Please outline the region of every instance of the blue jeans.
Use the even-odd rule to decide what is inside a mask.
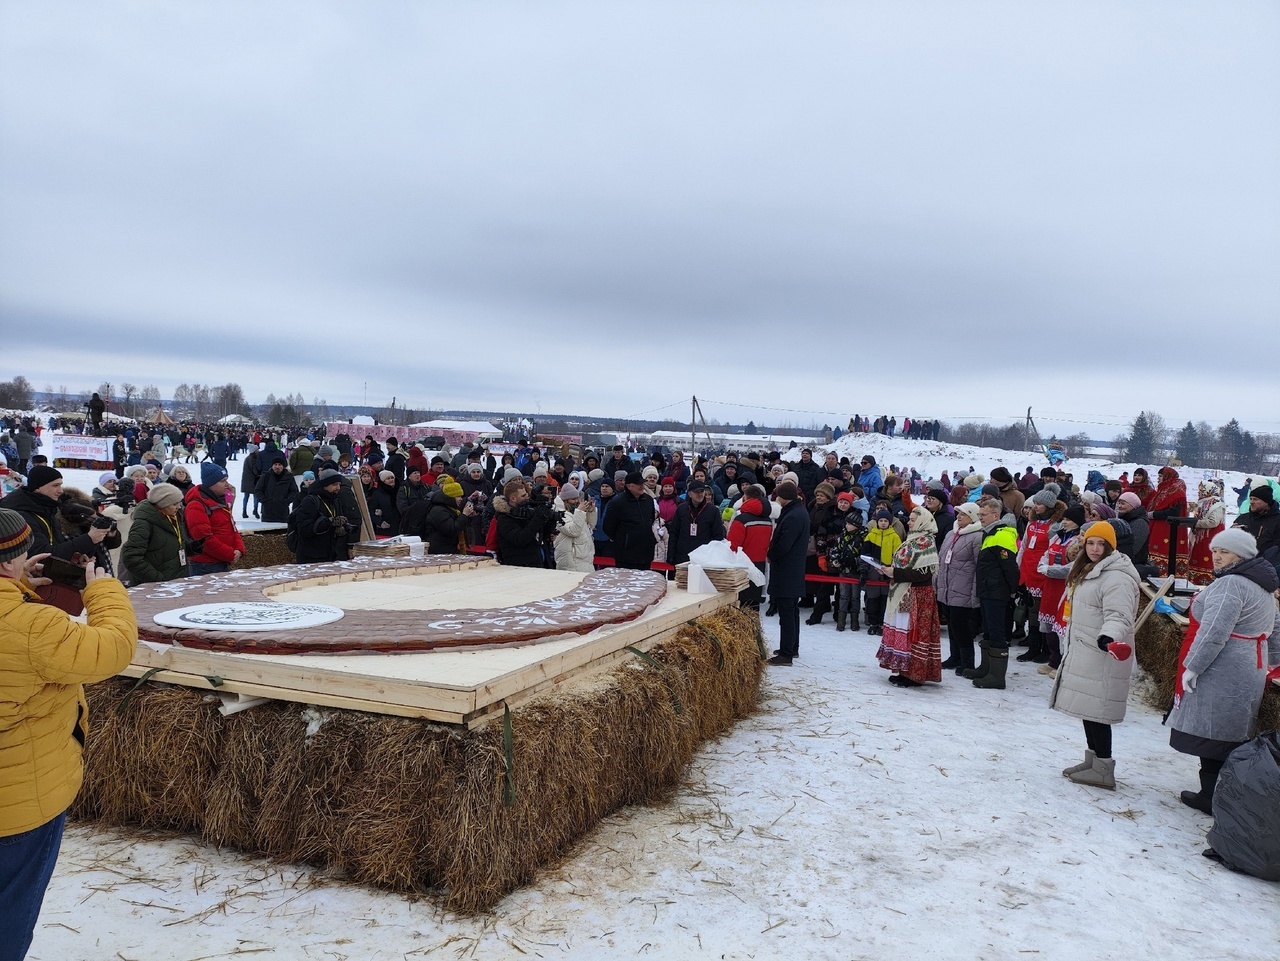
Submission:
[[[23,833],[0,838],[0,933],[0,961],[21,961],[29,948],[44,896],[58,856],[65,820],[65,812],[44,825]]]
[[[227,572],[229,569],[229,564],[225,562],[199,563],[192,561],[189,566],[191,576],[198,576],[206,574]]]

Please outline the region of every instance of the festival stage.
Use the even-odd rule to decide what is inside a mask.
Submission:
[[[84,787],[71,813],[79,819],[198,833],[209,841],[286,861],[325,865],[354,880],[405,891],[431,892],[456,911],[483,911],[563,854],[605,816],[625,805],[661,801],[673,790],[702,742],[756,710],[764,653],[758,615],[738,610],[736,593],[688,594],[654,573],[609,569],[589,574],[498,567],[486,558],[361,558],[337,564],[269,567],[133,588],[141,640],[126,677],[92,686]],[[232,616],[261,620],[251,631],[226,628]],[[315,619],[314,626],[281,627],[291,617]]]

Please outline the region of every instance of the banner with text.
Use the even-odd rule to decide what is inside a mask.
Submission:
[[[53,460],[63,459],[84,460],[100,462],[112,462],[112,438],[107,438],[55,433],[50,436],[50,449],[47,454]]]

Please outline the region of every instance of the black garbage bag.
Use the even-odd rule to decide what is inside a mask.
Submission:
[[[1208,835],[1209,844],[1221,860],[1231,868],[1265,880],[1280,881],[1280,732],[1270,731],[1234,749],[1221,771],[1213,798],[1214,824]]]

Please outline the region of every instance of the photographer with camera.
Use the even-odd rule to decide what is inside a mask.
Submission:
[[[86,558],[80,566],[81,587],[76,591],[88,623],[79,623],[53,605],[39,602],[34,587],[50,587],[46,566],[54,566],[47,554],[30,556],[35,531],[20,513],[0,509],[0,799],[0,932],[5,936],[0,956],[23,957],[28,949],[46,889],[57,859],[67,810],[78,794],[83,776],[82,752],[87,732],[88,709],[82,685],[110,678],[129,665],[137,640],[137,625],[125,588]]]
[[[474,502],[463,497],[463,489],[458,482],[446,476],[439,486],[431,490],[426,501],[414,503],[401,524],[400,533],[419,537],[424,543],[428,554],[456,554],[465,552],[467,541],[462,538],[469,530],[474,518],[478,517],[478,510]]]
[[[349,549],[352,536],[358,536],[360,522],[351,520],[343,495],[344,480],[341,474],[331,469],[323,470],[302,498],[290,518],[290,523],[297,534],[298,544],[295,554],[295,563],[320,563],[349,559]]]
[[[0,500],[0,507],[19,512],[30,527],[34,538],[32,553],[49,553],[68,561],[75,555],[96,556],[98,546],[110,535],[110,528],[90,527],[86,530],[68,530],[59,519],[60,499],[63,493],[63,476],[57,469],[38,464],[28,473],[26,486],[13,491]]]
[[[553,504],[544,498],[532,500],[523,480],[515,479],[504,485],[502,497],[494,497],[493,504],[497,520],[498,560],[502,565],[541,568],[545,566],[543,552],[544,532],[555,519]]]

